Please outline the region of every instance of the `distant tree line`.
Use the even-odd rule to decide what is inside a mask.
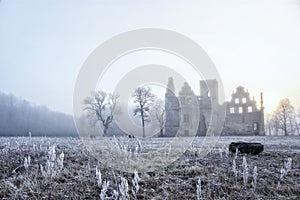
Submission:
[[[9,95],[0,93],[0,136],[28,136],[30,131],[32,136],[78,136],[72,116],[61,113],[50,111],[47,107],[43,106],[36,106],[25,100],[18,98],[11,94]]]

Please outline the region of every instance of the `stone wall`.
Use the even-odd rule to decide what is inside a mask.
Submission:
[[[264,126],[264,119],[263,98],[261,93],[261,108],[258,110],[255,99],[251,99],[249,92],[240,86],[233,92],[231,100],[222,105],[219,104],[218,99],[218,82],[215,80],[210,80],[200,81],[200,96],[195,95],[188,83],[184,83],[178,96],[175,95],[175,91],[173,79],[169,78],[167,91],[165,97],[166,120],[165,127],[165,136],[169,137],[176,136],[192,136],[196,134],[199,136],[214,135],[214,124],[211,124],[212,115],[218,120],[218,110],[222,106],[226,106],[226,114],[225,123],[223,128],[222,135],[265,135]],[[192,131],[197,130],[196,133]]]

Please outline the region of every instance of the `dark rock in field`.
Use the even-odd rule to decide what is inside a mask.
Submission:
[[[243,154],[249,154],[256,155],[264,151],[264,145],[263,145],[260,143],[254,143],[236,142],[232,142],[229,146],[229,151],[233,153],[237,152],[236,151],[236,149]]]

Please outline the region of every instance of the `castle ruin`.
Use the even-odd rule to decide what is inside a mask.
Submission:
[[[165,105],[166,115],[165,132],[164,136],[168,137],[181,136],[191,136],[196,134],[198,136],[214,135],[216,130],[212,128],[220,121],[218,119],[222,105],[226,107],[225,123],[221,125],[222,129],[222,135],[235,135],[244,136],[258,135],[262,136],[265,135],[264,121],[264,117],[263,94],[261,93],[260,109],[258,109],[255,99],[251,99],[249,92],[242,87],[240,85],[232,94],[231,100],[220,105],[218,96],[219,90],[217,80],[200,80],[200,96],[195,95],[188,83],[185,82],[178,94],[176,96],[173,78],[169,77],[167,88],[165,95]],[[212,119],[217,119],[213,123]],[[191,131],[197,131],[192,133]]]

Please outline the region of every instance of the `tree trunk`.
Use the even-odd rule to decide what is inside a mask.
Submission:
[[[103,131],[104,132],[103,136],[107,136],[107,129],[109,128],[104,126]]]
[[[300,135],[299,128],[297,121],[296,120],[295,124],[298,135]]]
[[[287,135],[287,131],[288,133],[287,128],[287,121],[286,116],[283,117],[284,119],[283,118],[284,122],[284,133],[286,137]]]
[[[143,110],[141,113],[142,125],[143,137],[145,138],[146,137],[145,132],[145,122]]]
[[[286,137],[287,135],[287,125],[284,125],[284,131]]]
[[[160,133],[161,137],[163,137],[163,128],[161,128]]]
[[[145,138],[146,137],[145,132],[144,120],[142,120],[142,124],[143,132],[143,137]]]

